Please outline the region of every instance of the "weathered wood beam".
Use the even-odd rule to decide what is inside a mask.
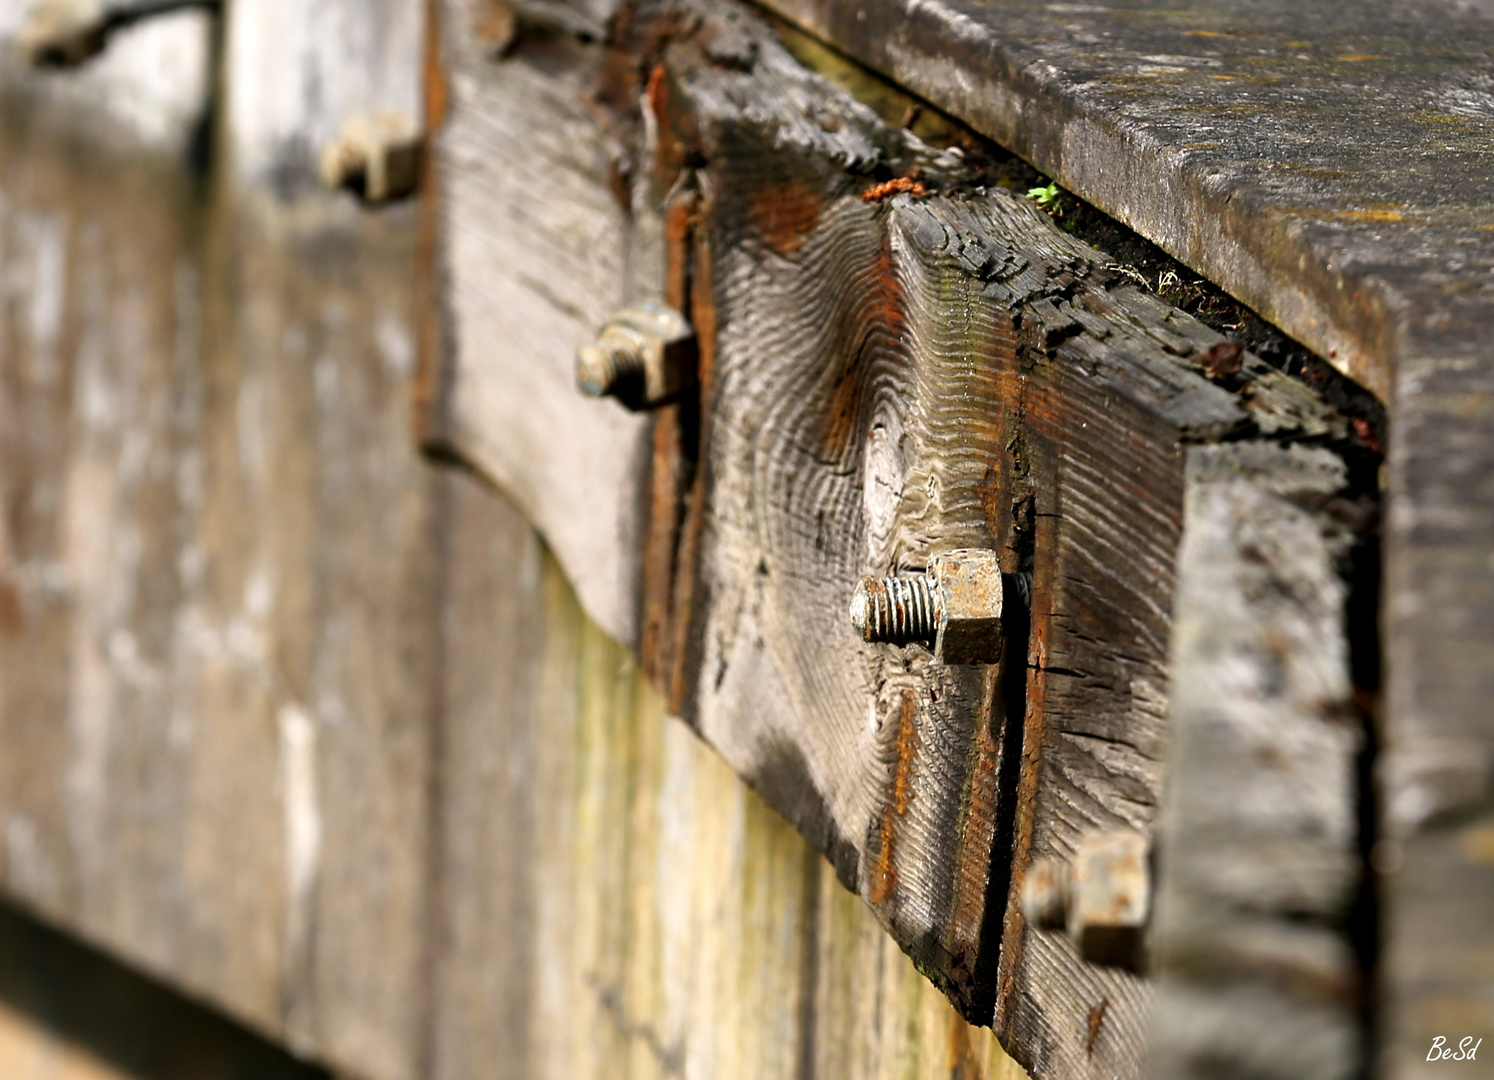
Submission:
[[[1365,719],[1356,707],[1346,620],[1350,603],[1341,566],[1361,540],[1344,520],[1362,509],[1341,498],[1351,481],[1341,457],[1322,447],[1252,441],[1190,448],[1170,669],[1172,688],[1166,796],[1158,831],[1160,882],[1151,935],[1152,969],[1157,985],[1155,1018],[1147,1051],[1150,1080],[1204,1080],[1227,1074],[1287,1080],[1347,1080],[1364,1074],[1364,984],[1350,928],[1362,893],[1360,760],[1365,750]]]
[[[489,4],[454,0],[440,5],[441,31],[432,79],[444,88],[428,207],[435,233],[430,269],[445,322],[429,338],[420,422],[424,441],[432,450],[463,459],[500,484],[547,537],[591,617],[621,642],[638,643],[642,542],[651,437],[649,419],[577,394],[574,354],[616,309],[635,297],[633,214],[617,187],[630,167],[625,142],[591,100],[607,59],[603,45],[530,27],[519,46],[507,21],[495,30]],[[511,48],[508,57],[495,61],[494,50]]]
[[[1494,973],[1469,961],[1494,949],[1494,875],[1483,845],[1494,799],[1494,578],[1487,557],[1494,516],[1494,366],[1488,347],[1494,304],[1486,284],[1494,268],[1494,192],[1488,182],[1487,147],[1494,34],[1487,6],[1435,0],[1410,11],[1388,0],[1357,4],[1186,1],[1157,11],[1129,5],[1030,4],[981,0],[877,0],[848,6],[826,0],[770,0],[766,5],[1000,142],[1231,292],[1381,396],[1392,418],[1385,541],[1383,795],[1388,841],[1379,859],[1389,951],[1383,979],[1387,1065],[1393,1076],[1433,1075],[1425,1057],[1432,1038],[1455,1027],[1494,1038]]]

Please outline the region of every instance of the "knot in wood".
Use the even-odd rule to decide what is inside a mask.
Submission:
[[[937,635],[941,618],[939,593],[929,576],[910,578],[864,578],[858,583],[850,603],[850,619],[865,642],[903,645],[917,642],[932,643]]]

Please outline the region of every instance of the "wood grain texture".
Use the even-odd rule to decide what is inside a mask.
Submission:
[[[514,509],[466,476],[449,480],[453,546],[448,548],[445,737],[441,758],[442,876],[434,1078],[736,1078],[893,1077],[1019,1080],[1023,1075],[988,1031],[968,1026],[901,953],[859,899],[840,887],[829,864],[685,727],[669,717],[630,653],[586,619],[560,568]]]
[[[1136,977],[1083,964],[1063,937],[1028,933],[1008,901],[1031,854],[1069,855],[1081,830],[1122,824],[1148,829],[1161,785],[1173,568],[1182,523],[1184,443],[1261,432],[1281,438],[1344,438],[1346,427],[1309,393],[1250,358],[1243,384],[1228,389],[1209,380],[1195,358],[1219,337],[1106,272],[1104,255],[1066,237],[1029,204],[982,185],[953,155],[934,153],[796,65],[744,15],[709,11],[695,39],[666,48],[648,98],[661,130],[673,132],[702,192],[695,289],[707,288],[714,341],[704,353],[698,558],[679,558],[691,581],[681,711],[741,774],[821,848],[926,973],[974,1020],[995,1023],[1009,1049],[1037,1075],[1134,1075],[1142,1056],[1150,995]],[[935,667],[920,646],[898,651],[859,643],[845,619],[846,598],[861,573],[919,572],[934,551],[976,546],[1000,550],[1010,575],[1031,574],[1031,636],[1004,670]],[[1092,1036],[1086,1022],[1103,1001],[1105,1021]]]
[[[1397,433],[1389,448],[1385,614],[1384,794],[1392,843],[1384,851],[1387,938],[1392,944],[1384,985],[1392,1035],[1386,1065],[1392,1076],[1431,1076],[1426,1050],[1435,1034],[1454,1026],[1493,1040],[1494,876],[1477,852],[1494,798],[1494,729],[1488,707],[1494,650],[1494,576],[1488,558],[1494,492],[1488,486],[1494,405],[1488,348],[1494,209],[1486,158],[1494,14],[1486,3],[1281,3],[1190,0],[1164,9],[1132,4],[1044,5],[986,0],[893,0],[853,5],[814,0],[772,0],[768,6],[1014,151],[1227,289],[1382,397]]]
[[[1160,879],[1150,941],[1158,989],[1147,1076],[1160,1080],[1230,1075],[1332,1080],[1362,1075],[1362,980],[1348,928],[1361,877],[1357,771],[1366,731],[1351,699],[1350,659],[1345,629],[1347,586],[1338,569],[1355,538],[1321,508],[1349,484],[1345,461],[1327,449],[1249,441],[1190,449],[1171,656],[1172,700],[1167,795],[1158,833]]]
[[[594,100],[606,55],[603,45],[530,25],[501,60],[482,36],[487,5],[470,0],[453,0],[441,6],[445,125],[436,144],[435,181],[425,196],[434,201],[441,241],[432,272],[442,284],[447,318],[445,355],[430,358],[429,404],[422,418],[424,440],[436,450],[469,462],[504,488],[546,536],[594,619],[622,642],[638,644],[642,537],[650,447],[650,420],[578,393],[573,373],[575,349],[590,340],[612,312],[634,298],[629,201],[614,182],[628,170],[625,147]]]
[[[415,1075],[422,1017],[410,1008],[424,979],[428,751],[436,614],[428,473],[409,443],[407,401],[414,369],[413,211],[365,218],[341,199],[290,222],[209,193],[178,158],[144,150],[114,152],[56,126],[25,99],[8,98],[4,155],[5,346],[7,627],[3,658],[6,742],[26,750],[5,760],[6,883],[12,896],[266,1032],[354,1071],[394,1078]]]

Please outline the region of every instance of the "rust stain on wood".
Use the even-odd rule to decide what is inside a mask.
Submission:
[[[948,929],[948,945],[957,975],[972,976],[981,944],[981,933],[987,906],[987,892],[998,808],[1001,749],[994,730],[1000,722],[1000,666],[986,667],[983,682],[982,697],[970,770],[967,799],[958,851],[953,902]]]
[[[878,342],[887,342],[897,349],[905,338],[906,326],[902,289],[896,274],[890,235],[884,232],[873,272],[868,277],[870,288],[862,303],[846,313],[850,317],[837,339],[849,342],[849,352],[842,361],[843,370],[832,394],[822,431],[820,449],[826,461],[842,461],[856,427],[856,418],[867,399],[865,382],[871,352]]]
[[[688,244],[670,251],[691,268],[686,288],[692,320],[698,335],[698,396],[693,406],[697,428],[693,445],[686,447],[691,465],[675,563],[675,586],[671,616],[673,629],[672,666],[664,687],[669,708],[676,715],[687,716],[686,699],[689,672],[698,669],[698,657],[693,654],[702,647],[702,636],[694,625],[700,614],[699,575],[700,548],[708,501],[705,471],[694,467],[702,447],[707,445],[712,412],[706,405],[713,396],[715,352],[718,330],[711,269],[711,251],[704,231],[690,230]],[[699,207],[702,213],[709,211],[709,205]]]
[[[1094,1048],[1102,1027],[1110,1003],[1108,998],[1102,998],[1098,1004],[1090,1011],[1087,1022],[1086,1052],[1089,1056],[1093,1056]]]
[[[901,699],[896,747],[896,763],[879,830],[879,849],[873,870],[869,899],[872,904],[884,903],[896,891],[897,877],[894,852],[898,820],[906,815],[912,798],[911,778],[918,741],[915,721],[917,710],[915,698],[911,691],[905,691]]]
[[[645,88],[645,98],[656,121],[662,126],[667,125],[669,119],[667,105],[667,69],[662,63],[654,66],[651,71]]]
[[[927,196],[931,193],[922,182],[905,177],[899,177],[879,183],[865,190],[861,196],[862,201],[870,203],[882,201],[895,195],[905,193],[915,198]]]
[[[754,229],[768,247],[779,255],[789,256],[802,247],[818,224],[822,206],[821,194],[803,183],[790,182],[759,188],[749,196],[748,207]]]
[[[455,450],[446,445],[446,405],[440,398],[442,388],[449,383],[444,367],[448,360],[446,292],[439,268],[442,208],[439,197],[439,177],[434,142],[446,118],[449,105],[449,86],[441,49],[442,5],[438,0],[427,0],[424,66],[425,127],[430,151],[421,156],[419,223],[416,258],[417,316],[417,368],[411,399],[411,423],[417,445],[438,456],[454,456]]]

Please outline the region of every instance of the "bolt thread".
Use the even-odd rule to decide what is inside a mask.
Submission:
[[[850,604],[850,616],[854,627],[866,642],[903,645],[915,642],[932,642],[937,634],[939,619],[938,591],[927,576],[909,578],[864,578],[858,583]]]
[[[644,372],[644,355],[638,344],[621,336],[608,335],[591,344],[583,346],[578,350],[576,368],[578,385],[583,392],[591,396],[599,397],[614,393],[624,379],[637,377]]]

